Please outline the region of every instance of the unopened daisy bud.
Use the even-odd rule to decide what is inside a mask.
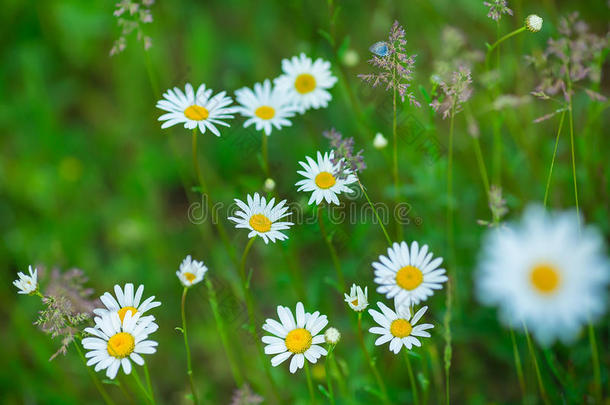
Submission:
[[[357,65],[359,61],[359,57],[358,53],[354,50],[353,49],[349,49],[345,51],[345,52],[342,59],[343,64],[348,67],[353,67]]]
[[[353,284],[350,290],[350,294],[344,294],[345,300],[351,308],[355,311],[360,312],[364,310],[368,305],[368,287],[365,288],[363,292],[362,288],[354,284]]]
[[[267,178],[264,183],[264,189],[266,192],[270,192],[274,190],[276,185],[275,181],[271,178]]]
[[[543,20],[540,16],[533,14],[530,15],[526,17],[526,26],[529,31],[533,32],[537,32],[541,30],[543,22]]]
[[[386,147],[388,143],[387,139],[381,133],[377,133],[373,141],[373,146],[377,149],[382,149]]]
[[[12,282],[19,289],[18,294],[31,294],[35,293],[38,289],[37,276],[37,269],[32,269],[32,266],[30,264],[29,269],[29,276],[21,272],[18,273],[19,279]]]
[[[326,343],[334,345],[338,343],[340,341],[341,335],[339,331],[335,328],[333,327],[329,327],[326,331],[324,335],[325,341]]]
[[[189,254],[181,264],[179,269],[176,274],[183,286],[188,287],[198,283],[203,280],[204,276],[208,269],[202,261],[193,260]]]

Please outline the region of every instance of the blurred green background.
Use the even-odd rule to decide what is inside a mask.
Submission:
[[[0,265],[2,269],[0,287],[0,402],[7,404],[63,404],[102,403],[75,351],[48,361],[59,345],[32,325],[40,305],[36,298],[17,295],[11,281],[30,264],[48,268],[83,268],[97,296],[124,282],[141,283],[164,304],[154,311],[161,329],[152,337],[160,342],[158,353],[147,358],[157,393],[164,403],[188,403],[184,348],[179,332],[181,287],[174,273],[188,253],[208,264],[230,323],[229,334],[255,388],[264,377],[244,325],[246,318],[233,293],[236,271],[209,220],[197,225],[188,220],[189,203],[200,199],[189,189],[194,185],[190,133],[179,126],[161,131],[157,118],[162,112],[154,107],[160,96],[151,89],[142,44],[131,34],[125,52],[109,58],[113,41],[119,36],[112,2],[75,0],[32,2],[2,0],[0,18],[0,148]],[[404,239],[428,243],[435,254],[446,257],[444,231],[446,156],[425,153],[430,142],[447,145],[448,123],[431,114],[420,86],[430,92],[435,63],[448,51],[440,33],[448,25],[460,29],[467,39],[466,49],[483,51],[496,37],[496,23],[486,17],[487,9],[479,0],[341,1],[335,29],[340,60],[319,30],[329,30],[329,14],[326,1],[278,1],[220,0],[158,2],[151,7],[154,22],[143,27],[154,43],[148,53],[153,73],[162,90],[188,82],[230,92],[281,74],[281,59],[302,53],[331,60],[336,75],[340,64],[363,111],[362,126],[340,82],[333,89],[330,107],[294,118],[292,127],[271,133],[268,156],[278,196],[297,203],[305,216],[312,214],[306,195],[296,192],[298,161],[329,146],[321,131],[334,127],[356,140],[356,149],[362,148],[369,168],[361,176],[374,201],[392,202],[391,149],[375,150],[371,142],[377,130],[391,137],[391,105],[388,93],[368,89],[355,75],[370,72],[368,46],[385,38],[394,18],[407,28],[407,51],[417,55],[413,89],[424,108],[404,107],[409,118],[400,126],[401,199],[410,205]],[[458,297],[453,323],[452,397],[456,403],[517,403],[521,401],[509,335],[499,323],[494,309],[480,307],[471,293],[473,270],[483,228],[475,221],[490,218],[463,113],[456,118],[455,172]],[[335,278],[329,255],[314,221],[291,228],[288,242],[269,245],[257,242],[249,259],[260,317],[275,317],[276,304],[293,306],[300,298],[308,311],[320,310],[344,335],[335,353],[346,374],[350,392],[362,404],[376,401],[367,388],[374,385],[356,342],[354,315],[327,281]],[[533,119],[553,110],[551,104],[532,99],[516,108],[504,110],[500,126],[503,140],[501,180],[511,219],[529,203],[542,200],[558,119],[532,124]],[[502,89],[506,94],[527,95],[539,81],[536,71],[524,62],[524,55],[542,51],[548,38],[557,35],[558,17],[577,10],[595,33],[604,36],[610,15],[607,1],[511,1],[514,17],[504,16],[499,25],[502,34],[519,27],[527,14],[536,13],[545,18],[542,32],[521,34],[502,47]],[[199,138],[201,165],[214,201],[229,205],[233,199],[261,190],[265,177],[260,164],[260,135],[236,118],[220,139],[207,133]],[[610,178],[607,104],[595,103],[580,95],[575,100],[576,156],[581,208],[585,218],[609,236]],[[207,403],[229,403],[234,387],[203,286],[189,293],[188,310],[196,383]],[[585,403],[591,390],[592,374],[588,338],[584,335],[571,347],[555,345],[552,352],[539,356],[545,381],[555,403]],[[381,299],[375,292],[371,262],[386,249],[386,241],[369,215],[366,219],[329,225],[339,252],[347,282],[368,285],[371,303]],[[431,299],[428,320],[437,325],[413,362],[433,404],[442,400],[444,290]],[[549,205],[569,209],[574,203],[568,137],[565,131],[560,140]],[[501,116],[490,108],[490,96],[479,84],[481,65],[474,68],[475,93],[469,104],[479,123],[481,144],[491,171],[492,127]],[[408,403],[408,382],[403,359],[382,347],[371,349],[397,402]],[[290,375],[286,363],[272,370],[289,403],[308,403],[304,373]],[[596,328],[607,395],[610,327],[607,315]],[[531,403],[536,403],[534,374],[523,335],[518,335]],[[235,230],[220,214],[238,255],[246,242],[246,231]],[[346,49],[357,54],[358,62],[345,63]],[[314,366],[314,374],[323,385],[324,368]],[[602,75],[601,92],[608,95],[608,78]],[[120,402],[120,391],[109,385],[112,395]],[[363,207],[361,196],[352,203]],[[366,315],[365,328],[373,325]]]

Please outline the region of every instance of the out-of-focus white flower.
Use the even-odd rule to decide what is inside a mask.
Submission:
[[[342,61],[344,65],[348,67],[352,67],[356,66],[359,62],[359,54],[353,49],[347,49],[343,55]]]
[[[526,21],[526,28],[532,32],[537,32],[541,30],[543,22],[543,19],[537,15],[533,14],[527,16]]]
[[[175,273],[181,282],[185,287],[189,287],[203,280],[204,276],[208,269],[202,261],[193,260],[189,254],[181,264],[179,270]]]
[[[377,149],[381,149],[385,148],[388,144],[388,140],[384,137],[382,133],[377,133],[373,141],[373,146]]]
[[[270,192],[274,190],[276,185],[275,181],[271,178],[267,178],[264,183],[264,189],[266,192]]]
[[[33,270],[31,264],[28,269],[29,273],[29,276],[20,271],[18,274],[19,279],[13,281],[13,284],[19,289],[18,294],[31,294],[38,290],[37,275],[37,270],[35,267]]]
[[[511,327],[520,328],[524,323],[542,345],[547,345],[558,339],[568,343],[576,338],[583,325],[596,319],[606,311],[606,293],[610,278],[610,264],[605,254],[603,239],[595,228],[585,228],[579,231],[578,219],[574,212],[548,214],[541,206],[528,207],[519,225],[510,223],[503,227],[489,230],[483,244],[482,252],[475,281],[479,300],[486,304],[499,306],[501,320]]]

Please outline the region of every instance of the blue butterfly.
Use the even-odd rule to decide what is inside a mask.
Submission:
[[[369,49],[371,52],[381,57],[387,56],[389,51],[388,49],[388,45],[387,43],[383,41],[379,41],[372,45]]]

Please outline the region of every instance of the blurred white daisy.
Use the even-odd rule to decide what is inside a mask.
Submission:
[[[283,240],[289,238],[280,231],[289,229],[293,224],[292,222],[280,221],[279,220],[291,214],[286,206],[286,200],[283,200],[274,206],[275,202],[275,197],[268,202],[256,192],[253,197],[247,194],[247,204],[238,199],[234,199],[240,209],[235,213],[236,217],[229,217],[228,219],[236,223],[235,228],[245,228],[251,231],[248,235],[248,239],[257,236],[261,236],[266,244],[270,241]]]
[[[308,204],[315,203],[317,206],[323,200],[330,204],[340,205],[338,197],[342,192],[351,193],[355,191],[346,186],[357,181],[357,178],[352,173],[347,173],[343,176],[339,176],[341,169],[341,162],[339,161],[333,164],[334,155],[334,151],[328,152],[323,155],[318,150],[317,155],[317,162],[308,156],[306,156],[307,162],[298,162],[304,169],[296,172],[306,178],[299,181],[294,185],[299,186],[298,191],[312,192]]]
[[[532,32],[537,32],[541,30],[543,22],[543,19],[537,15],[533,14],[527,16],[526,21],[526,28]]]
[[[268,79],[261,84],[257,82],[254,86],[254,91],[246,87],[235,91],[236,101],[241,105],[235,108],[235,111],[248,118],[244,123],[244,128],[254,124],[257,131],[263,130],[266,135],[270,135],[274,126],[278,130],[283,127],[292,125],[291,121],[287,119],[294,116],[299,110],[290,100],[286,92],[280,90],[276,87],[272,88],[271,83]]]
[[[340,340],[341,336],[341,334],[337,329],[333,327],[329,327],[324,334],[325,343],[333,345],[337,344]]]
[[[205,133],[207,128],[218,137],[220,133],[215,125],[231,126],[223,120],[233,119],[234,108],[228,106],[232,103],[232,99],[226,96],[226,92],[223,91],[211,97],[213,91],[206,88],[205,84],[201,84],[195,93],[191,84],[187,82],[184,93],[177,87],[167,90],[163,95],[163,99],[158,101],[156,107],[169,112],[159,117],[159,121],[165,121],[160,128],[166,128],[178,124],[184,123],[184,127],[188,129],[193,129],[198,127],[201,133]]]
[[[185,287],[189,287],[202,281],[208,269],[202,261],[192,260],[191,256],[188,254],[181,264],[179,270],[175,273],[181,282]]]
[[[332,74],[330,68],[331,66],[329,62],[319,58],[314,62],[302,52],[300,56],[282,60],[282,66],[283,74],[274,81],[276,87],[281,91],[285,91],[292,101],[300,108],[301,112],[311,108],[317,109],[321,107],[327,107],[328,103],[332,98],[331,94],[326,90],[333,87],[337,80]]]
[[[549,344],[558,339],[568,343],[576,338],[583,324],[596,319],[606,311],[606,289],[610,281],[610,265],[605,253],[603,239],[595,228],[586,228],[579,232],[578,219],[574,212],[548,214],[541,206],[533,206],[526,209],[522,221],[489,231],[484,241],[477,274],[475,278],[478,296],[482,303],[499,306],[502,322],[517,329],[524,323],[541,344]]]
[[[108,292],[104,293],[100,298],[106,308],[99,308],[92,311],[97,315],[103,316],[109,313],[117,313],[122,322],[128,312],[133,315],[137,314],[141,315],[151,309],[161,305],[159,301],[154,301],[155,297],[154,295],[141,302],[142,295],[144,290],[144,286],[140,285],[134,295],[134,285],[131,283],[126,283],[123,291],[119,285],[114,286],[116,298]],[[146,317],[155,320],[154,315]]]
[[[18,279],[13,281],[13,284],[19,289],[18,294],[31,294],[37,291],[38,287],[37,278],[37,270],[35,267],[33,270],[31,264],[28,269],[29,275],[24,274],[23,272],[18,272]]]
[[[359,286],[355,284],[351,285],[350,294],[344,294],[345,300],[353,311],[362,312],[368,305],[368,286],[364,290]]]
[[[385,294],[388,299],[396,298],[399,303],[408,306],[415,305],[433,295],[434,291],[442,288],[442,283],[448,280],[445,269],[439,267],[444,259],[440,258],[433,259],[433,254],[428,251],[428,246],[424,245],[420,250],[418,242],[413,241],[410,248],[404,241],[399,244],[395,243],[387,251],[388,256],[380,255],[379,261],[372,264],[375,275],[374,281],[379,285],[377,292]]]
[[[83,347],[89,351],[84,356],[89,359],[86,366],[95,365],[95,372],[106,369],[106,376],[111,379],[115,378],[121,365],[125,374],[130,374],[132,369],[131,361],[143,366],[144,360],[140,354],[151,354],[156,352],[157,341],[147,340],[150,331],[157,328],[150,328],[154,322],[150,317],[141,318],[139,313],[132,316],[131,312],[127,313],[122,321],[116,311],[96,318],[96,328],[85,328],[85,331],[94,337],[87,337],[82,340]]]
[[[409,351],[414,346],[420,347],[421,343],[417,338],[430,337],[430,333],[425,331],[434,327],[432,324],[424,324],[416,325],[426,311],[428,307],[424,305],[412,318],[408,305],[398,305],[394,311],[381,302],[376,303],[382,312],[379,312],[373,309],[367,311],[380,326],[371,327],[369,330],[370,333],[381,335],[375,342],[376,347],[390,341],[389,349],[397,355],[404,345]]]
[[[325,342],[324,334],[318,334],[328,323],[326,315],[322,315],[317,311],[313,313],[305,313],[303,305],[300,301],[296,306],[296,321],[289,307],[278,306],[277,311],[280,322],[268,318],[262,328],[275,336],[264,336],[261,341],[266,344],[264,353],[275,355],[271,360],[272,366],[276,366],[293,356],[290,365],[290,372],[294,373],[304,366],[305,359],[314,364],[322,356],[327,355],[327,351],[319,345]]]

